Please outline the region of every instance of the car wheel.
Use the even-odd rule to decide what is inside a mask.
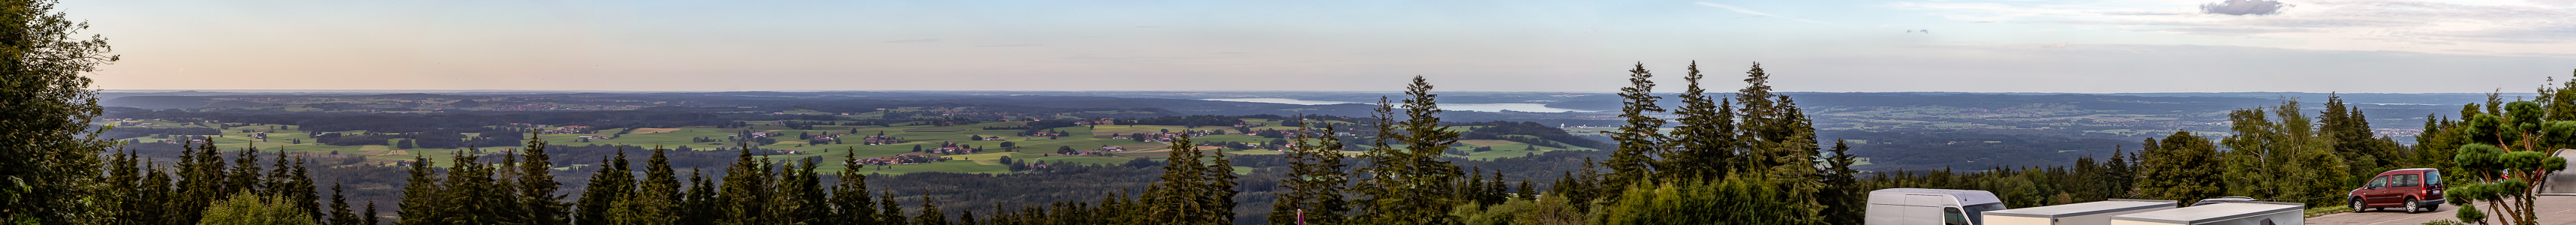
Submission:
[[[2351,199],[2349,206],[2354,212],[2363,212],[2368,211],[2368,208],[2365,208],[2362,201],[2357,198],[2355,199]]]
[[[2411,214],[2414,213],[2422,212],[2422,207],[2420,207],[2419,202],[2412,197],[2408,197],[2404,203],[2406,208],[2406,212]]]

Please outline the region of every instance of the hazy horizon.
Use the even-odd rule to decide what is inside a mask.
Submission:
[[[99,89],[328,89],[699,91],[823,90],[1253,90],[1396,91],[1412,75],[1426,76],[1443,91],[1615,91],[1633,65],[1642,62],[1668,87],[1678,86],[1683,66],[1697,60],[1720,86],[1730,86],[1754,62],[1762,62],[1781,91],[1852,92],[2039,92],[2060,93],[2242,92],[2464,93],[2529,89],[2576,70],[2576,3],[2568,0],[1928,0],[1535,2],[1426,1],[1220,2],[1066,1],[1061,2],[907,1],[332,1],[282,0],[235,2],[142,0],[64,2],[60,10],[92,27],[82,34],[103,35],[125,59],[94,74]]]

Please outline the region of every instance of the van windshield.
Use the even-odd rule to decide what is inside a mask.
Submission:
[[[1982,224],[1982,212],[1989,211],[2003,210],[2007,209],[2002,203],[1987,203],[1985,204],[1979,204],[1962,207],[1966,213],[1967,216],[1977,224]]]

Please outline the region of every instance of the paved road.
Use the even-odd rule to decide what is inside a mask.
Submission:
[[[2353,213],[2344,213],[2308,218],[2304,223],[2311,225],[2413,225],[2438,220],[2453,219],[2456,206],[2444,205],[2436,212],[2416,213],[2410,214],[2400,211],[2377,211]],[[2576,196],[2542,196],[2537,204],[2542,225],[2576,225]],[[2481,208],[2493,216],[2495,212]]]
[[[2569,194],[2576,194],[2576,164],[2571,164],[2569,169],[2562,169],[2560,172],[2552,174],[2550,178],[2547,178],[2547,182],[2543,187],[2542,193]],[[2576,149],[2564,149],[2557,152],[2556,156],[2576,158]]]

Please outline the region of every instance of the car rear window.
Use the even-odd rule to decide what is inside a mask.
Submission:
[[[2428,184],[2433,185],[2439,185],[2443,184],[2441,173],[2437,170],[2433,170],[2431,171],[2426,171],[2423,173],[2425,177],[2424,181]]]

